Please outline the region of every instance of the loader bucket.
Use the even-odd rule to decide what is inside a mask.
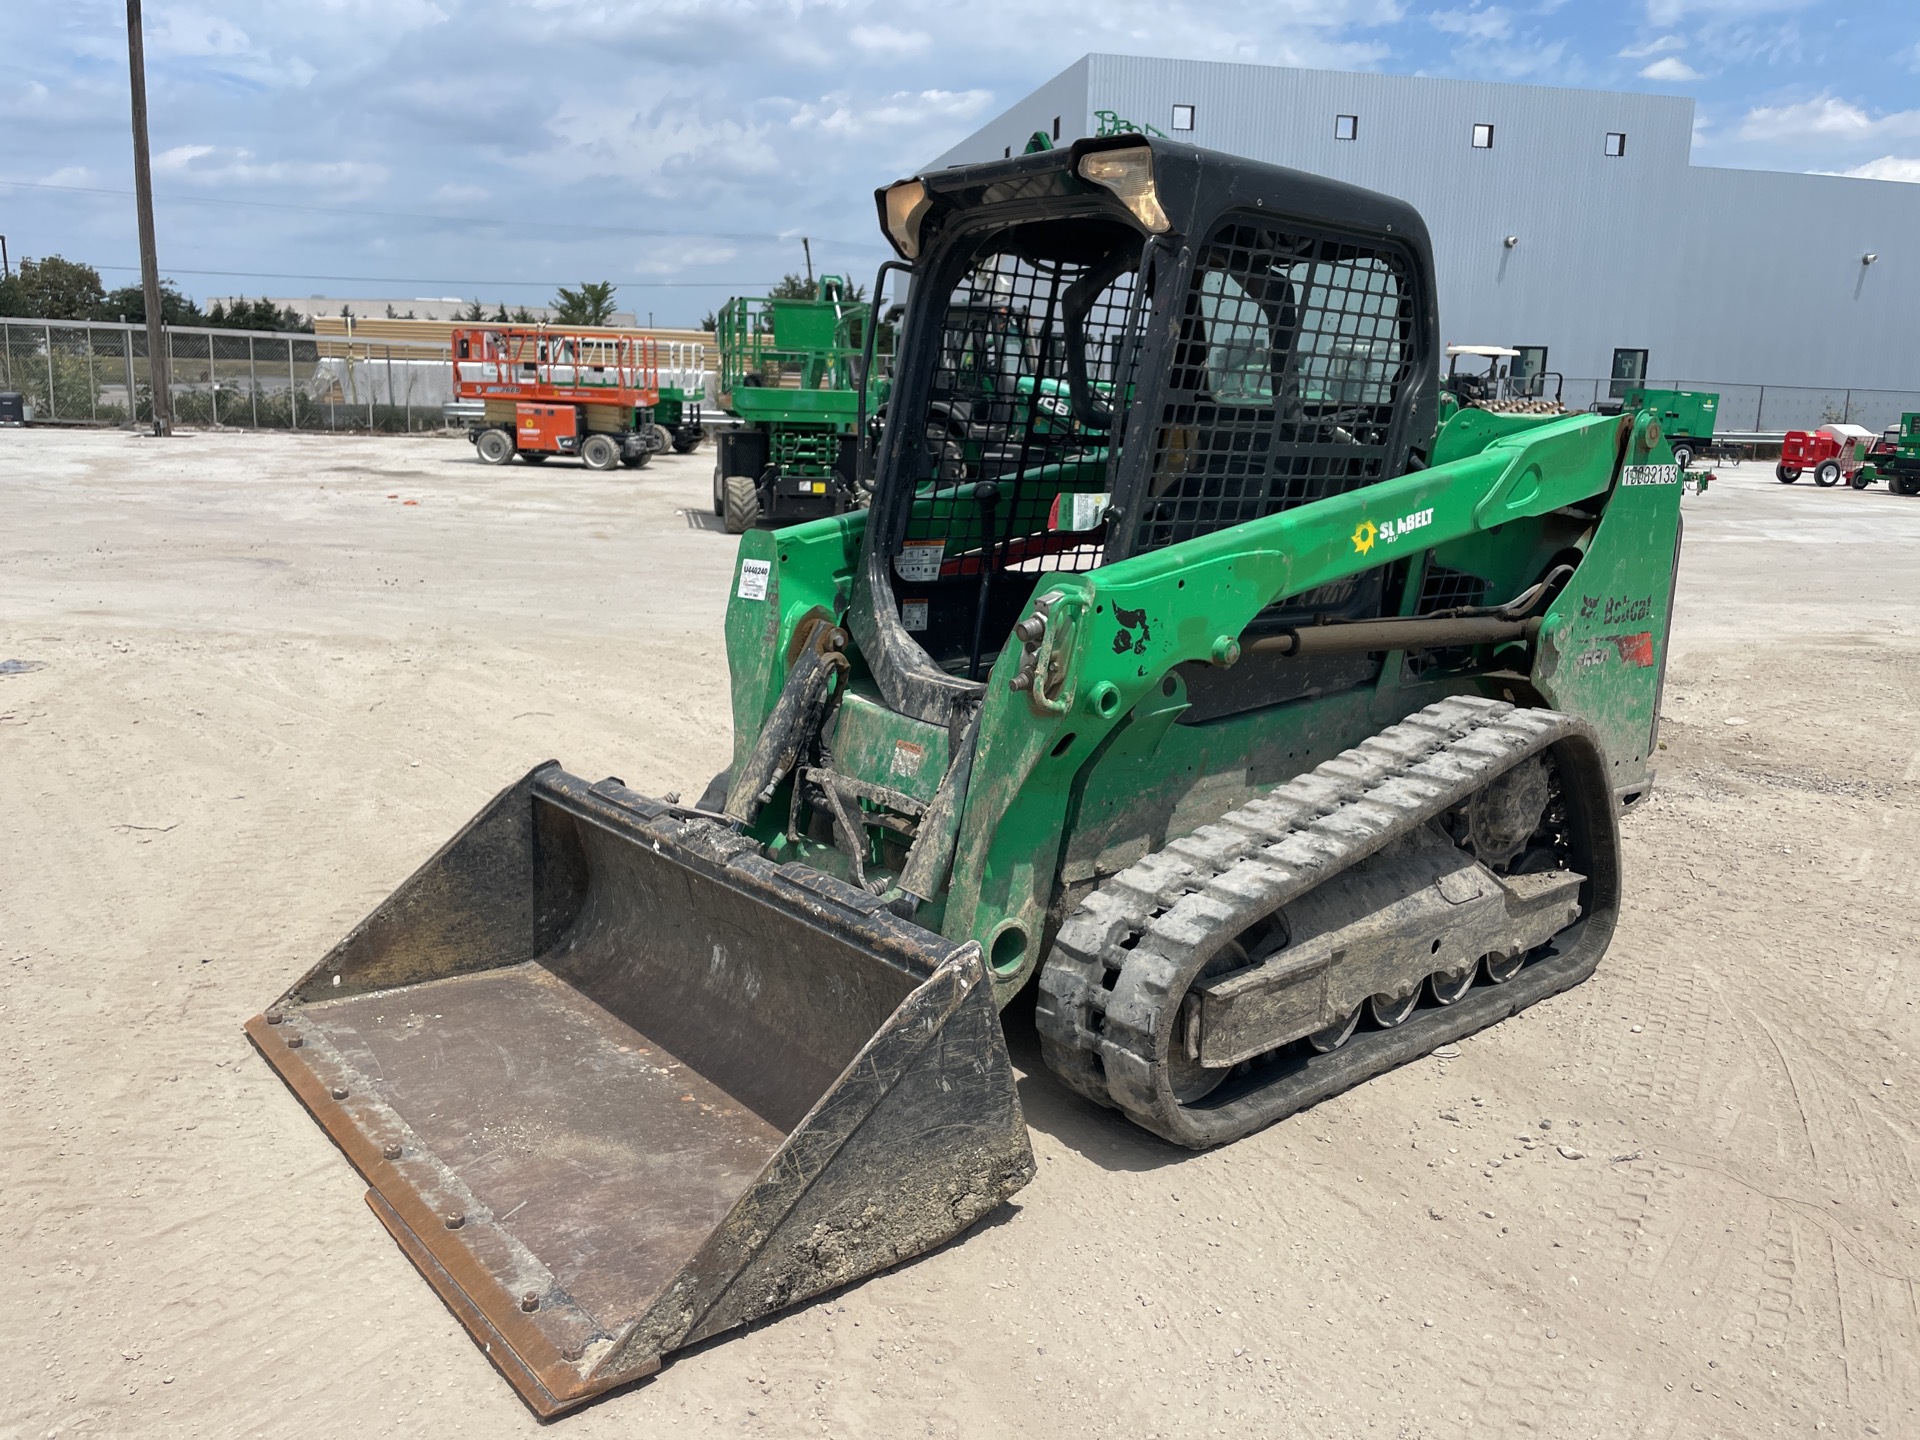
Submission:
[[[507,789],[247,1030],[254,1043],[372,1186],[367,1203],[534,1411],[546,1417],[657,1369],[664,1354],[927,1250],[965,1229],[1032,1178],[1033,1160],[979,947],[949,941],[888,913],[873,896],[805,866],[778,866],[734,833],[604,781],[592,786],[549,763]]]

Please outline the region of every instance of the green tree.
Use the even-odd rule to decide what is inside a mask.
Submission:
[[[19,317],[64,320],[97,319],[104,298],[101,279],[96,268],[53,255],[37,261],[23,257],[13,281],[0,287],[0,313]]]
[[[467,308],[456,317],[460,321],[468,323],[484,323],[486,319],[486,314],[482,304],[476,297]]]
[[[523,305],[515,308],[511,318],[513,323],[523,325],[529,325],[537,323],[535,318],[528,308]]]
[[[207,313],[205,323],[210,327],[275,332],[311,332],[313,323],[289,307],[276,307],[266,298],[250,301],[243,297],[236,297],[229,306],[216,300]]]
[[[560,286],[552,303],[555,321],[562,324],[605,325],[611,322],[615,308],[615,285],[611,282],[583,282],[578,290]]]
[[[505,305],[501,302],[492,318],[493,322],[502,324],[511,323],[511,317]]]
[[[711,333],[717,331],[717,313],[709,309],[700,322],[700,329]]]
[[[120,287],[101,298],[96,307],[96,317],[114,321],[123,318],[132,323],[144,325],[146,318],[145,292],[141,284]],[[201,326],[213,323],[192,298],[184,295],[169,281],[160,282],[161,321],[168,326]]]
[[[782,277],[781,281],[768,292],[769,298],[793,300],[813,300],[821,298],[819,282],[809,282],[800,274],[790,272]],[[855,283],[849,283],[845,285],[844,298],[856,301],[864,301],[866,297],[866,286]]]

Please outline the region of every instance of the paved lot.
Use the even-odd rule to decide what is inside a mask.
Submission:
[[[1700,1436],[1920,1434],[1915,855],[1920,846],[1920,499],[1782,485],[1751,464],[1686,503],[1688,527],[1658,791],[1628,826],[1629,905],[1597,978],[1495,1030],[1220,1152],[1188,1157],[1071,1098],[1039,1068],[1029,1025],[1010,1024],[1041,1170],[1015,1203],[958,1245],[673,1362],[655,1379],[558,1423],[567,1435]],[[707,453],[629,473],[481,468],[460,441],[0,431],[0,656],[43,667],[0,677],[0,1251],[15,1282],[0,1316],[0,1435],[531,1435],[539,1428],[369,1214],[352,1171],[245,1043],[239,1028],[505,782],[546,757],[653,792],[698,789],[728,754],[721,616],[734,546],[707,514]]]

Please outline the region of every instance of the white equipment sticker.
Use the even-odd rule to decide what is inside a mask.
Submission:
[[[770,581],[771,561],[747,559],[742,561],[737,593],[737,597],[757,601],[764,601],[767,597]]]
[[[944,539],[926,541],[907,541],[893,561],[898,578],[912,582],[929,582],[938,580],[944,557]]]
[[[903,628],[910,632],[925,632],[928,627],[929,603],[926,599],[908,599],[901,602],[901,617]]]
[[[1633,486],[1679,484],[1680,468],[1674,464],[1660,465],[1640,465],[1623,467],[1620,485]]]
[[[1097,529],[1101,524],[1111,499],[1110,493],[1074,493],[1061,495],[1062,503],[1059,530],[1081,532]]]
[[[925,757],[924,747],[909,741],[896,740],[890,765],[890,774],[909,779],[917,776]]]

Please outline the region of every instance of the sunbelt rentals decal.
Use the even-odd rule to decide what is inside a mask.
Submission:
[[[1351,536],[1354,551],[1365,556],[1378,544],[1391,546],[1406,536],[1429,526],[1433,522],[1434,508],[1430,507],[1378,524],[1370,520],[1362,520]]]

